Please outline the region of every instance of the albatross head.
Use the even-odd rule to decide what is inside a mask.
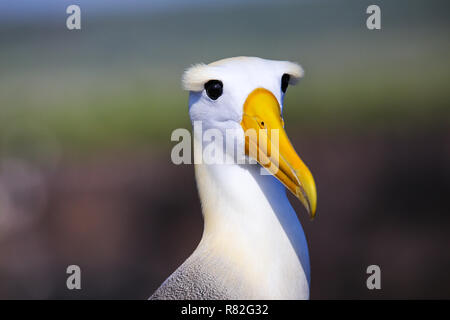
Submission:
[[[239,131],[237,146],[243,148],[247,156],[257,161],[279,180],[298,198],[305,207],[312,218],[315,214],[317,197],[315,183],[311,173],[295,151],[284,129],[284,122],[282,114],[284,96],[289,84],[294,84],[303,76],[303,70],[298,64],[290,62],[269,60],[253,57],[236,57],[217,61],[207,65],[203,64],[195,65],[188,69],[183,76],[183,87],[190,92],[189,103],[189,111],[192,122],[201,121],[203,130],[208,129],[215,129],[224,133],[229,129]],[[247,135],[248,130],[257,133]]]

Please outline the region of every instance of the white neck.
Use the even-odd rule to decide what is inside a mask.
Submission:
[[[309,299],[309,284],[310,274],[308,250],[304,232],[295,212],[289,202],[284,186],[275,178],[269,175],[261,175],[259,165],[246,165],[228,164],[218,165],[196,164],[195,168],[196,178],[201,201],[204,220],[204,231],[202,239],[196,251],[221,262],[226,267],[222,267],[220,276],[240,285],[240,291],[245,298],[276,299]]]

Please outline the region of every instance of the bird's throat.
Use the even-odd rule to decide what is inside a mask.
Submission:
[[[246,273],[245,280],[252,279],[258,292],[258,286],[267,286],[274,297],[297,298],[309,291],[309,263],[308,250],[303,230],[299,221],[287,198],[284,186],[271,175],[261,175],[260,165],[239,165],[235,164],[225,165],[215,165],[197,164],[195,168],[197,184],[201,201],[204,220],[204,232],[199,248],[208,252],[208,256],[222,260],[232,266],[231,274]]]

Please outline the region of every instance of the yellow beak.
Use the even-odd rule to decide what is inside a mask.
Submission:
[[[314,218],[316,212],[317,196],[315,183],[312,174],[304,163],[296,153],[284,129],[284,122],[281,116],[281,108],[275,96],[268,90],[262,88],[258,88],[249,94],[244,104],[243,116],[241,125],[246,135],[245,152],[249,156],[257,161],[279,180],[303,203],[311,218]]]

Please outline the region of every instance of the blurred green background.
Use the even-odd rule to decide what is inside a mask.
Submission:
[[[319,217],[312,223],[300,212],[310,245],[312,270],[311,298],[450,298],[449,216],[450,140],[450,68],[449,7],[446,1],[191,1],[43,1],[3,1],[0,8],[0,298],[146,298],[191,253],[201,236],[202,221],[191,166],[176,166],[170,163],[171,132],[178,127],[191,128],[187,112],[187,93],[181,90],[180,78],[185,68],[199,62],[207,63],[226,57],[244,55],[300,62],[306,73],[299,85],[288,90],[284,108],[287,130],[300,154],[315,174],[319,191]],[[83,271],[83,289],[76,293],[65,288],[65,266],[78,263]],[[373,292],[365,289],[366,266],[379,263],[383,273],[383,291]],[[82,31],[68,31],[65,25],[67,5],[77,4],[81,7]],[[378,3],[382,14],[382,30],[372,32],[366,28],[366,7]]]

